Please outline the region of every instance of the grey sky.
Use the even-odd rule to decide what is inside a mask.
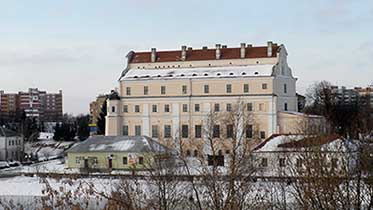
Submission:
[[[64,93],[64,111],[75,114],[88,113],[89,103],[97,94],[108,92],[118,85],[117,79],[125,65],[124,57],[129,50],[148,50],[152,47],[163,49],[179,49],[183,44],[197,48],[206,45],[213,47],[215,43],[237,46],[242,42],[263,45],[269,40],[286,45],[289,53],[289,63],[298,79],[298,91],[304,93],[307,86],[318,80],[328,80],[338,85],[353,86],[366,86],[373,81],[373,2],[369,0],[350,1],[346,0],[335,0],[239,1],[221,1],[215,0],[199,1],[195,0],[185,1],[140,0],[136,1],[103,1],[93,0],[75,1],[71,0],[59,1],[35,0],[37,1],[2,1],[0,6],[0,89],[13,92],[31,87],[36,87],[52,92],[62,89]]]

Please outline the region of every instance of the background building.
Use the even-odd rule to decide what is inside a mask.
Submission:
[[[90,103],[90,122],[93,124],[97,124],[99,118],[102,111],[102,107],[105,102],[106,102],[107,96],[108,95],[101,95],[97,96],[96,100]]]
[[[36,88],[31,88],[26,92],[21,91],[16,94],[14,93],[5,93],[4,91],[0,91],[0,100],[1,104],[0,111],[0,116],[4,116],[5,118],[10,120],[18,115],[22,115],[23,111],[26,115],[26,117],[35,117],[40,122],[58,122],[62,121],[63,111],[62,97],[62,93],[61,89],[58,93],[48,93],[45,91],[41,91]]]

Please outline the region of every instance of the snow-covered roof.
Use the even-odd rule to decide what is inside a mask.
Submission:
[[[130,69],[122,79],[123,80],[153,79],[161,79],[184,78],[205,78],[228,77],[244,77],[267,76],[271,76],[273,71],[274,65],[270,64],[265,64],[261,65],[255,65],[237,66],[215,67],[176,68],[154,69]]]
[[[17,136],[20,137],[21,135],[16,132],[6,128],[4,128],[0,126],[0,137],[13,137]]]
[[[300,116],[306,117],[319,118],[323,118],[323,116],[319,115],[313,115],[300,112],[292,111],[281,111],[278,113],[282,114],[286,114]]]
[[[253,151],[260,152],[270,152],[299,151],[303,151],[307,148],[315,147],[319,147],[323,151],[336,152],[340,152],[357,151],[359,146],[359,142],[355,140],[350,140],[336,135],[324,136],[320,137],[299,135],[274,135],[269,138],[264,142],[256,147]]]
[[[145,136],[94,136],[89,138],[83,142],[71,148],[66,152],[76,152],[74,153],[85,152],[132,152],[136,153],[151,152],[163,153],[171,151],[170,149],[162,145],[149,137]]]

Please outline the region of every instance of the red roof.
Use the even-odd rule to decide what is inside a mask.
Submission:
[[[209,60],[215,60],[216,49],[200,49],[194,50],[186,49],[186,61]],[[157,58],[157,62],[170,62],[181,61],[181,50],[177,50],[173,51],[162,51],[156,52]],[[267,57],[267,46],[261,47],[246,47],[246,51],[245,58],[263,58]],[[221,48],[221,59],[240,59],[240,48]],[[130,63],[147,63],[151,62],[151,52],[135,52],[131,58]],[[272,57],[276,57],[279,46],[273,43],[272,50]]]

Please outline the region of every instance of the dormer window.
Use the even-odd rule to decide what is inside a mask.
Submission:
[[[180,76],[182,77],[186,75],[182,74]]]
[[[246,75],[246,73],[244,72],[242,72],[241,75]]]
[[[220,76],[221,74],[222,73],[217,73],[217,76]]]
[[[192,76],[196,76],[198,75],[194,73],[193,75],[192,73]]]
[[[208,76],[207,72],[206,74],[205,72],[204,76]]]
[[[230,75],[234,75],[234,73],[232,72],[230,73],[228,74]]]
[[[255,76],[256,75],[260,74],[258,72],[254,72]]]

